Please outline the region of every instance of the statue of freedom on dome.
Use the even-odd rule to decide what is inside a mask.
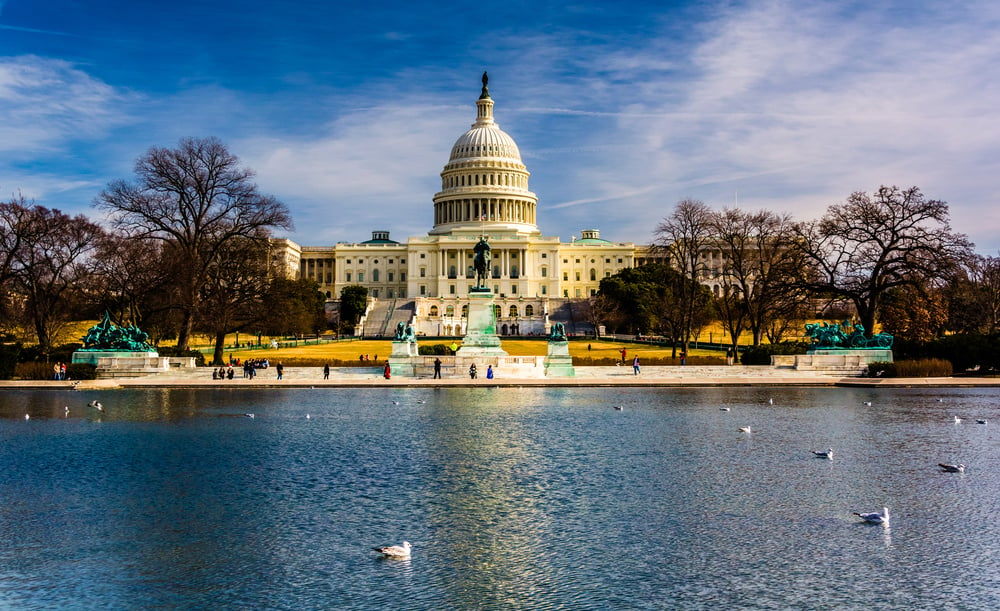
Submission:
[[[485,70],[482,76],[482,81],[483,85],[481,94],[480,99],[484,99],[489,98],[488,85],[488,75]]]
[[[476,272],[477,279],[476,286],[477,289],[485,289],[489,273],[491,257],[491,248],[485,235],[483,235],[473,249],[475,253],[474,262],[474,268]]]

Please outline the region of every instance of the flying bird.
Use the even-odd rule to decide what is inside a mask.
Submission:
[[[386,558],[405,559],[410,558],[412,546],[409,542],[403,541],[401,545],[388,546],[382,547],[374,547],[373,550],[379,552]]]
[[[87,406],[97,409],[97,410],[102,412],[104,411],[103,406],[101,403],[95,400],[90,401]]]
[[[964,473],[966,468],[965,464],[949,464],[939,463],[939,467],[945,472],[954,473]]]
[[[882,512],[862,513],[854,512],[855,515],[861,518],[864,522],[876,524],[888,524],[889,520],[889,511],[887,507],[883,507]]]

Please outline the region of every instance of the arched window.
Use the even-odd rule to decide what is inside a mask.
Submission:
[[[511,305],[509,308],[509,316],[512,317],[516,317],[519,315],[518,312],[518,307],[515,305]]]
[[[454,316],[454,305],[450,305],[446,307],[446,317],[450,317],[449,318]]]
[[[494,304],[493,309],[494,307],[494,314],[495,318],[500,318],[502,314],[501,306],[498,304]]]
[[[430,314],[428,314],[432,317],[437,317],[438,315],[438,306],[434,305],[430,307]]]
[[[533,316],[533,306],[529,304],[525,306],[525,316],[529,316],[527,317]]]
[[[596,270],[592,268],[590,271],[590,280],[592,281],[596,281]]]
[[[380,270],[376,269],[372,271],[372,281],[374,282],[378,282],[379,280],[379,271]]]
[[[464,318],[468,318],[468,313],[469,307],[466,303],[466,305],[463,305],[461,311],[461,316]]]
[[[449,273],[448,277],[451,279],[455,279],[457,276],[456,270],[456,266],[452,264],[449,268]]]

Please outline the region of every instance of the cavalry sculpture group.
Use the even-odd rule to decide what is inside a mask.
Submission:
[[[861,324],[851,324],[847,319],[840,323],[829,324],[825,322],[821,323],[806,323],[805,328],[805,335],[813,341],[813,348],[872,349],[886,349],[891,348],[893,341],[893,335],[881,333],[869,337],[865,337],[864,328]]]
[[[84,346],[83,350],[96,351],[119,351],[142,352],[155,352],[156,348],[148,344],[149,335],[134,325],[118,326],[111,322],[109,314],[106,312],[102,321],[89,329],[86,335],[82,339]]]

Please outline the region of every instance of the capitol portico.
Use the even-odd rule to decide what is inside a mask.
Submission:
[[[517,144],[495,121],[485,73],[481,94],[476,101],[476,122],[457,139],[441,174],[441,190],[433,196],[432,227],[426,236],[408,237],[404,243],[391,240],[389,230],[374,230],[369,241],[302,247],[289,240],[278,240],[286,264],[292,276],[315,280],[329,299],[337,300],[343,287],[356,284],[368,288],[370,308],[358,332],[367,335],[390,335],[397,322],[411,322],[419,335],[463,335],[469,290],[476,284],[472,248],[484,234],[493,250],[489,286],[496,298],[497,330],[503,335],[548,333],[550,316],[581,330],[590,322],[576,319],[582,314],[572,301],[596,295],[601,280],[644,259],[649,248],[602,239],[597,229],[586,229],[566,243],[555,237],[543,236],[536,223],[537,196],[529,189],[530,173],[522,161]]]

